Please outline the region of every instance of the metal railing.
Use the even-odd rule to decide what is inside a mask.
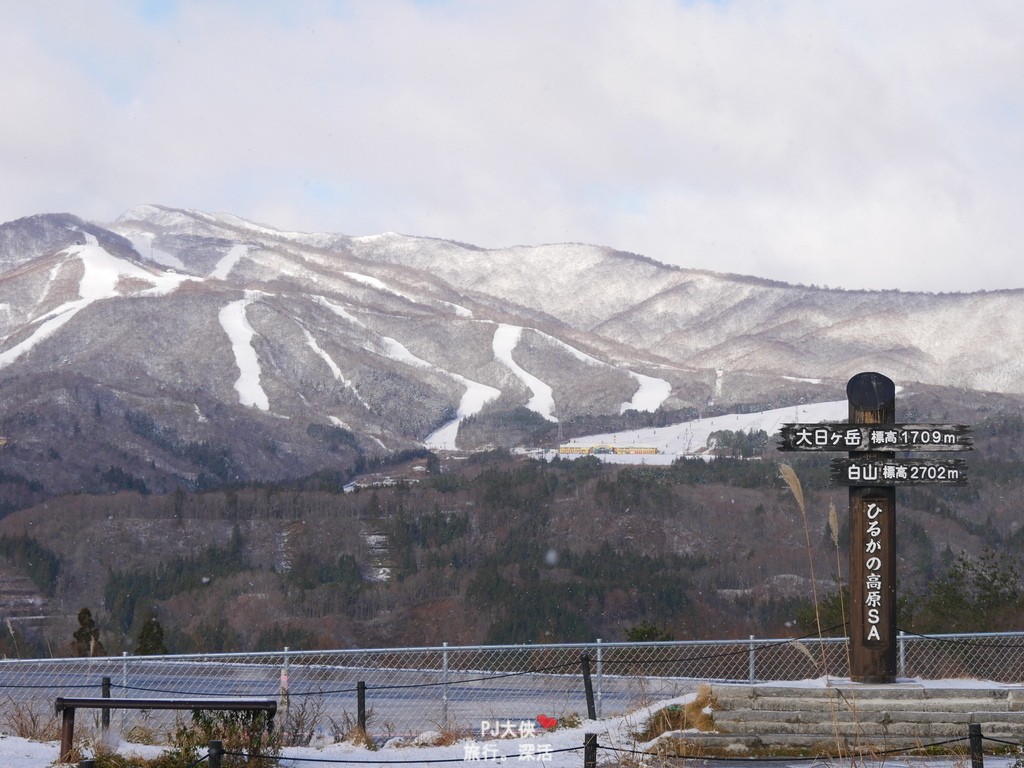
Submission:
[[[363,683],[369,733],[378,738],[434,730],[478,732],[482,721],[499,722],[586,716],[581,656],[589,654],[598,717],[622,714],[639,704],[688,692],[702,681],[753,682],[848,676],[846,638],[756,639],[741,640],[438,647],[186,655],[0,661],[0,731],[11,712],[51,713],[56,696],[100,695],[102,678],[109,678],[112,698],[215,696],[279,697],[278,721],[296,743],[341,737],[357,723],[357,688]],[[925,636],[899,634],[899,675],[932,679],[967,677],[1003,682],[1024,682],[1024,632]],[[158,738],[174,725],[167,713],[118,712],[114,725],[124,738]]]

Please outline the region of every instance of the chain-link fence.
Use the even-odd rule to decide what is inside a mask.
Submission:
[[[753,639],[745,640],[410,648],[174,656],[0,661],[0,730],[12,730],[11,719],[40,718],[52,712],[56,696],[100,696],[103,678],[108,678],[112,698],[178,698],[222,696],[273,697],[279,700],[278,722],[299,743],[318,737],[340,738],[356,724],[357,691],[364,688],[369,733],[378,739],[427,731],[479,732],[482,722],[531,721],[541,716],[558,720],[587,713],[581,659],[587,653],[599,718],[621,714],[641,704],[691,691],[700,681],[749,682],[848,676],[847,647],[845,638]],[[1024,682],[1024,633],[924,636],[901,634],[899,638],[899,676],[934,679],[968,677],[1004,682]],[[159,741],[174,722],[174,713],[117,711],[112,725],[126,739]]]

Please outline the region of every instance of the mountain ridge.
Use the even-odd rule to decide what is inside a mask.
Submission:
[[[540,436],[548,425],[593,417],[614,418],[630,410],[695,412],[745,403],[777,405],[841,397],[846,378],[862,370],[879,369],[899,382],[1024,394],[1024,291],[945,294],[829,290],[658,264],[649,258],[601,246],[566,244],[487,249],[432,237],[285,232],[230,215],[142,204],[102,227],[69,214],[41,214],[0,225],[0,426],[11,445],[28,451],[11,465],[27,478],[39,473],[31,458],[54,450],[74,457],[47,471],[56,491],[105,488],[99,477],[116,466],[156,489],[234,480],[275,479],[326,470],[352,473],[362,459],[422,447],[469,450],[514,444],[523,437],[522,409]],[[487,440],[460,429],[469,417],[488,418]],[[77,424],[76,448],[61,447],[62,424]],[[68,396],[58,381],[93,397]]]

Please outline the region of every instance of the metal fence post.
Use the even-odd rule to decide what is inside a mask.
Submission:
[[[597,641],[596,658],[596,711],[598,720],[602,718],[603,681],[603,668],[602,664],[603,656],[602,640],[598,637]]]
[[[443,730],[447,731],[449,727],[448,719],[449,719],[448,711],[449,691],[449,667],[448,646],[448,642],[443,642],[442,661],[442,678],[443,682],[442,693],[442,716]]]
[[[128,651],[122,652],[122,671],[121,680],[122,696],[127,696],[128,670]],[[127,711],[123,710],[119,713],[119,737],[123,735],[125,718],[128,717]]]
[[[221,768],[221,757],[224,752],[223,746],[221,740],[210,740],[208,744],[208,758],[209,768]]]
[[[358,725],[365,735],[366,732],[366,705],[365,701],[366,691],[366,685],[365,681],[357,681],[357,719]]]
[[[101,715],[102,740],[105,745],[109,745],[110,713],[110,709],[103,709]],[[101,698],[111,698],[111,678],[105,676],[101,678]]]
[[[588,719],[593,720],[597,719],[592,682],[591,678],[590,659],[590,654],[585,652],[580,656],[588,716]]]
[[[282,715],[281,724],[284,731],[288,729],[290,697],[289,692],[289,647],[284,645],[283,654],[283,659],[280,677],[279,701],[282,709]],[[287,744],[287,733],[285,739]]]
[[[900,630],[898,634],[898,677],[906,677],[906,645],[905,634],[903,630]]]
[[[755,635],[751,634],[749,637],[750,640],[749,647],[748,678],[749,683],[754,683],[756,679],[755,658]]]

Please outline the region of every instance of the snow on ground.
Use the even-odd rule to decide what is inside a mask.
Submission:
[[[220,310],[218,320],[230,340],[236,364],[240,371],[240,376],[233,386],[239,394],[239,400],[242,405],[255,407],[264,411],[270,410],[268,398],[260,383],[261,369],[257,355],[251,343],[255,332],[248,322],[246,315],[246,307],[255,300],[258,294],[247,292],[245,298],[231,303]]]
[[[620,413],[624,413],[628,410],[634,410],[646,412],[655,412],[671,393],[671,383],[665,380],[629,371],[629,375],[638,381],[639,387],[631,400],[623,403],[620,408]]]
[[[419,765],[425,768],[445,763],[462,762],[468,766],[533,765],[539,768],[579,768],[583,760],[583,744],[586,733],[596,734],[599,746],[630,750],[643,750],[652,747],[654,742],[639,742],[635,734],[642,732],[652,715],[670,705],[685,705],[694,699],[695,693],[658,701],[624,715],[592,721],[585,720],[577,727],[560,727],[546,732],[534,721],[498,720],[488,713],[481,713],[480,730],[446,747],[419,746],[412,741],[429,742],[429,733],[410,741],[394,739],[378,750],[342,743],[284,748],[279,765],[285,768],[301,768],[312,765],[344,764],[383,768],[396,764]],[[58,755],[58,742],[36,742],[13,736],[0,736],[0,764],[6,768],[42,768],[55,762]],[[866,758],[857,764],[865,766],[951,768],[963,765],[963,758],[954,756],[921,758],[881,755],[876,762]],[[161,753],[161,747],[121,743],[116,751],[153,759]],[[821,678],[814,680],[762,684],[816,687],[828,685],[849,685],[849,679]],[[921,681],[914,679],[899,683],[929,687],[950,687],[950,682],[990,687],[994,684],[977,681]],[[988,756],[984,760],[992,768],[1009,768],[1015,765],[1016,756]],[[795,758],[791,761],[776,758],[770,766],[803,768],[822,761]],[[598,748],[598,765],[620,764],[621,753]],[[497,727],[502,734],[513,733],[511,738],[483,738],[480,731]],[[770,765],[756,759],[746,759],[738,755],[734,765]],[[678,765],[690,765],[691,760]]]
[[[457,412],[457,417],[428,436],[425,440],[425,446],[432,449],[456,451],[456,439],[459,427],[463,419],[480,412],[485,404],[500,397],[501,391],[487,385],[467,379],[456,374],[449,374],[460,380],[467,388],[460,402]]]
[[[373,288],[399,297],[416,304],[421,304],[435,302],[451,308],[457,316],[472,318],[474,314],[468,308],[440,299],[420,300],[393,288],[376,278],[358,273],[350,272],[343,272],[345,276],[355,281]]]
[[[162,265],[178,269],[185,269],[185,265],[177,256],[154,247],[155,233],[135,230],[124,230],[120,233],[129,240],[139,255]]]
[[[665,380],[628,371],[629,375],[638,381],[639,387],[631,400],[623,403],[620,409],[621,414],[631,409],[639,411],[651,412],[656,411],[669,396],[671,392],[671,384]],[[531,329],[551,342],[567,351],[581,361],[591,365],[615,368],[615,366],[595,358],[568,344],[548,334],[535,329]]]
[[[249,251],[249,246],[242,244],[235,244],[229,250],[218,262],[208,277],[215,279],[226,280],[231,271],[243,257],[247,255]]]
[[[472,380],[441,368],[412,354],[407,348],[395,339],[381,336],[381,340],[385,346],[387,356],[394,360],[413,366],[433,370],[450,377],[467,388],[457,410],[456,418],[429,435],[424,442],[427,447],[442,450],[456,450],[455,441],[460,423],[464,418],[474,415],[480,411],[486,403],[498,398],[501,394],[500,390]]]
[[[377,335],[358,319],[343,307],[330,301],[321,295],[313,298],[339,316],[377,336],[383,348],[385,356],[398,362],[416,367],[432,370],[455,380],[466,388],[457,410],[457,417],[426,437],[425,446],[437,450],[456,450],[455,442],[459,426],[464,418],[477,414],[487,402],[498,398],[502,394],[499,390],[439,367],[415,355],[394,338]],[[361,275],[370,282],[376,279]],[[352,278],[357,273],[345,273]],[[380,350],[368,349],[379,354]]]
[[[705,455],[708,438],[713,431],[726,430],[746,432],[764,430],[770,436],[777,434],[783,423],[814,423],[826,421],[845,421],[848,416],[848,403],[844,400],[795,406],[748,414],[730,414],[661,427],[586,436],[573,439],[568,444],[586,445],[603,444],[623,446],[634,445],[655,446],[661,453],[652,455],[616,454],[598,454],[598,458],[609,463],[632,464],[669,464],[678,456]]]
[[[335,314],[358,326],[365,328],[364,324],[342,306],[333,302],[322,296],[313,296],[314,299],[323,306],[329,309]]]
[[[496,359],[510,369],[517,378],[530,389],[533,395],[526,405],[527,408],[537,413],[547,420],[554,422],[559,421],[553,416],[554,404],[553,391],[551,387],[519,366],[513,359],[512,354],[520,339],[523,327],[500,324],[494,334],[492,345]]]
[[[184,282],[193,278],[172,273],[154,273],[126,260],[115,257],[100,246],[94,235],[85,233],[86,245],[70,247],[64,251],[69,257],[78,257],[83,265],[83,273],[79,285],[79,298],[65,303],[38,318],[34,322],[42,321],[32,334],[13,347],[0,354],[0,368],[6,367],[57,331],[80,311],[96,301],[120,295],[117,288],[122,278],[133,279],[149,283],[154,287],[138,292],[144,296],[160,296],[172,292]],[[61,265],[57,264],[50,274],[50,283],[55,279]]]
[[[366,403],[352,382],[345,377],[339,367],[326,351],[320,347],[312,333],[302,326],[302,330],[307,340],[307,344],[329,367],[336,380],[342,383],[347,389],[351,390],[361,405],[362,405],[369,411],[370,406]]]

